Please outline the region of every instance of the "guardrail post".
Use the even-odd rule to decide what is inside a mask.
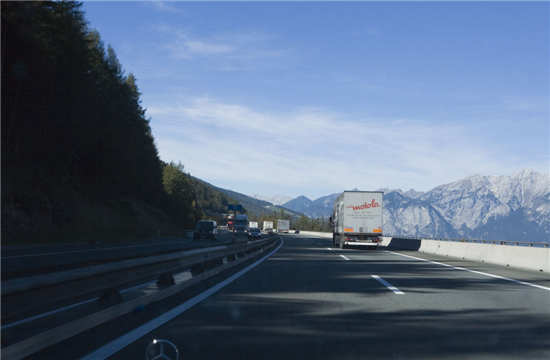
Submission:
[[[165,274],[161,274],[158,279],[157,282],[158,285],[175,285],[175,281],[172,274],[170,273],[163,273]]]
[[[194,273],[201,274],[199,273],[204,273],[205,269],[203,263],[197,263],[199,264],[194,264],[191,268],[191,272]]]
[[[211,269],[214,268],[218,265],[223,265],[223,260],[220,258],[214,258],[216,259],[211,259],[207,260],[203,263],[203,267]]]
[[[102,291],[100,296],[97,301],[101,304],[104,305],[116,304],[121,302],[122,298],[118,289],[114,288],[110,288]]]
[[[228,255],[227,258],[227,260],[228,262],[235,261],[237,260],[235,255],[233,253],[232,255]]]

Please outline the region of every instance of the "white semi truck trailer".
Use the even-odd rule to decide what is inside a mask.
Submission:
[[[335,201],[333,207],[333,214],[331,219],[333,223],[333,244],[341,248],[350,247],[369,247],[375,249],[379,246],[383,233],[382,227],[383,223],[383,192],[353,191],[344,191]]]
[[[263,230],[266,231],[273,230],[273,222],[271,221],[264,221],[263,224]]]
[[[289,220],[277,220],[277,232],[280,233],[289,233]]]

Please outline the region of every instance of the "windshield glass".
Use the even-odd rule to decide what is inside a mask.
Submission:
[[[212,222],[202,221],[197,223],[196,228],[203,228],[210,229],[214,228],[214,223]]]
[[[0,151],[0,266],[0,358],[150,360],[154,359],[289,360],[399,359],[436,360],[513,360],[550,358],[550,39],[550,1],[103,1],[1,1]],[[147,344],[159,345],[160,353],[148,353]],[[173,343],[179,352],[167,352]]]

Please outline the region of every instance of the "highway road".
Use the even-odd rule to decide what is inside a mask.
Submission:
[[[143,311],[126,315],[33,355],[29,359],[63,358],[68,359],[144,359],[147,347],[155,339],[167,339],[179,348],[180,359],[491,359],[550,359],[550,280],[547,274],[429,255],[412,251],[366,251],[335,248],[331,240],[297,235],[284,235],[281,248],[262,259],[220,275],[161,302],[150,305]]]

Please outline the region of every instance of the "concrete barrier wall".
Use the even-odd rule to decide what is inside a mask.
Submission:
[[[383,236],[381,240],[381,241],[380,245],[383,246],[388,246],[392,239],[392,237]]]
[[[433,241],[423,241],[422,240],[421,245],[418,251],[435,254],[439,247],[439,242]]]
[[[391,238],[391,239],[388,245],[385,245],[391,248],[395,248],[399,249],[412,250],[416,251],[420,248],[421,244],[421,240],[419,239],[407,239],[395,238]]]
[[[390,249],[400,249],[416,251],[439,255],[484,262],[550,273],[550,248],[519,246],[450,241],[442,241],[427,239],[408,239],[402,238],[382,237],[381,245],[386,246]],[[332,233],[301,231],[299,234],[323,237],[328,238],[332,238]]]
[[[320,236],[318,237],[331,238],[332,240],[332,233],[318,232],[304,231],[300,231],[299,235],[300,234],[303,235]],[[294,233],[294,229],[290,231],[291,234]]]
[[[544,272],[550,272],[550,248],[489,244],[430,240],[422,239],[422,243],[418,251],[423,252],[469,260],[478,261]],[[414,242],[419,240],[410,240]]]

